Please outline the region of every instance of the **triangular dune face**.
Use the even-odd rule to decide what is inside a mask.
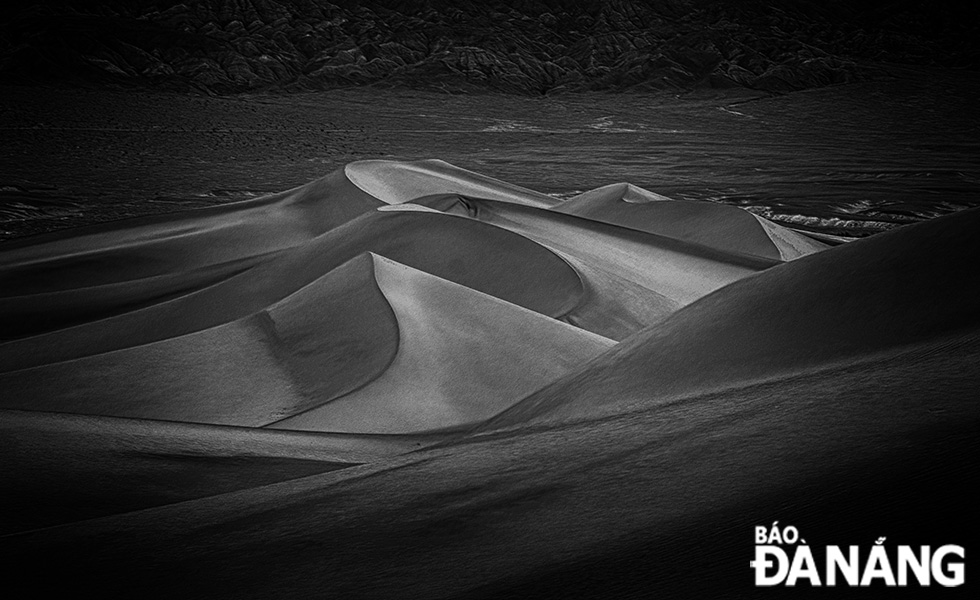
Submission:
[[[409,162],[382,160],[365,160],[348,164],[345,171],[348,178],[363,191],[388,204],[401,204],[423,196],[452,193],[469,195],[532,206],[545,207],[553,206],[559,201],[549,196],[452,165],[440,160],[424,160]]]
[[[662,201],[674,201],[670,198],[650,191],[635,185],[623,182],[604,186],[577,195],[554,207],[557,211],[585,216],[588,211],[597,209],[602,205],[614,202],[622,202],[638,204]]]
[[[383,375],[350,394],[272,425],[277,428],[345,432],[408,433],[451,428],[478,422],[500,412],[518,399],[609,348],[614,342],[501,300],[376,255],[374,276],[397,317],[400,343],[397,354]]]
[[[976,336],[980,323],[976,297],[967,283],[976,278],[972,257],[980,255],[980,211],[975,210],[889,232],[826,251],[736,282],[670,316],[567,377],[533,395],[486,426],[490,428],[519,425],[530,420],[578,418],[629,405],[657,404],[682,396],[697,395],[748,384],[785,378],[902,352],[933,352],[932,345],[942,348],[960,338]]]
[[[555,211],[691,242],[730,252],[781,260],[791,260],[825,249],[827,245],[802,235],[737,207],[710,202],[676,201],[632,185],[623,183],[603,187],[581,194],[551,209]]]

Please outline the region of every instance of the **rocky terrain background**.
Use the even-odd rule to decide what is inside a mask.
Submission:
[[[980,61],[977,9],[973,3],[839,0],[766,2],[750,0],[612,0],[597,2],[542,0],[499,2],[370,0],[330,3],[317,0],[105,0],[51,0],[9,4],[0,29],[0,82],[116,85],[222,94],[266,90],[317,90],[368,84],[460,91],[492,90],[525,94],[543,94],[566,90],[680,90],[734,87],[771,91],[791,91],[879,77],[894,63],[976,70]]]

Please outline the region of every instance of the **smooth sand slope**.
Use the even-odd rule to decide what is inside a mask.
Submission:
[[[513,202],[481,200],[444,189],[415,207],[368,211],[197,287],[92,321],[79,312],[77,325],[0,344],[0,474],[16,491],[6,495],[0,553],[8,587],[59,596],[90,588],[107,597],[256,598],[282,597],[443,598],[752,597],[752,533],[757,525],[794,524],[811,546],[856,544],[867,550],[882,535],[892,544],[975,547],[980,410],[980,321],[974,282],[980,210],[969,211],[840,246],[786,263]],[[642,326],[638,308],[650,298],[662,318],[618,344],[567,325],[607,307],[614,316],[601,327]],[[205,262],[189,257],[183,271],[100,274],[102,286],[135,281],[183,274],[203,283]],[[26,276],[25,295],[85,288],[85,275],[56,290]],[[443,186],[445,172],[432,176],[401,197]],[[275,428],[290,426],[364,433],[298,432]],[[112,302],[121,303],[130,290],[115,287]],[[890,590],[857,588],[857,598]]]
[[[321,179],[286,192],[207,209],[135,219],[54,233],[5,244],[0,252],[0,340],[25,337],[127,312],[196,291],[235,275],[288,248],[294,247],[383,204],[352,184],[341,169]]]
[[[246,317],[222,325],[154,342],[0,374],[0,384],[5,390],[0,407],[247,426],[260,426],[299,412],[360,387],[384,372],[398,349],[398,327],[391,309],[375,282],[371,257],[363,256],[333,270],[280,301]]]
[[[614,349],[576,373],[547,387],[484,426],[488,429],[503,426],[520,426],[533,419],[581,418],[623,405],[664,402],[676,397],[791,376],[868,359],[879,354],[909,352],[934,341],[976,335],[980,314],[976,309],[977,298],[970,282],[975,279],[973,257],[980,255],[980,242],[975,233],[980,227],[980,211],[975,210],[905,228],[835,248],[741,280],[685,308]]]
[[[709,202],[677,201],[626,183],[621,183],[601,187],[574,197],[552,208],[556,211],[700,244],[726,251],[780,260],[792,260],[825,249],[827,245],[734,206]]]
[[[350,163],[345,167],[345,172],[350,181],[366,193],[388,204],[401,204],[422,196],[451,193],[475,196],[537,207],[549,207],[558,204],[558,199],[540,193],[455,166],[441,160],[431,159],[415,161],[366,160]]]
[[[160,341],[223,325],[253,315],[314,281],[335,268],[365,252],[373,252],[551,317],[560,317],[581,301],[583,290],[579,274],[557,255],[532,241],[502,229],[476,221],[434,213],[373,211],[214,285],[168,300],[103,320],[84,323],[73,327],[0,345],[0,370],[7,371],[60,362]]]
[[[281,432],[274,434],[258,429],[37,412],[0,410],[0,473],[6,490],[0,499],[0,535],[8,533],[125,512],[243,489],[374,461],[387,454],[399,454],[432,441],[423,437],[331,436]]]
[[[206,329],[145,344],[131,344],[122,349],[1,373],[0,384],[5,391],[0,407],[256,427],[274,423],[278,428],[371,433],[406,433],[471,424],[484,420],[609,347],[611,341],[466,287],[371,254],[360,254],[281,300],[243,318]],[[493,233],[486,225],[438,214],[380,214],[384,220],[403,216]],[[417,259],[436,272],[460,267],[427,262],[417,243],[408,254],[396,246],[388,246],[389,253]],[[543,269],[537,282],[548,284],[548,272]],[[505,240],[519,240],[512,234],[501,232]],[[481,282],[495,282],[483,272]],[[515,265],[506,275],[520,274]],[[538,253],[549,261],[546,249]],[[533,258],[530,250],[520,258]]]
[[[613,339],[622,339],[718,288],[778,263],[774,260],[723,251],[703,245],[537,208],[457,195],[438,195],[416,199],[416,203],[478,220],[516,233],[539,243],[564,257],[581,274],[587,295],[565,318],[569,322]]]
[[[404,433],[443,429],[478,423],[506,408],[516,401],[612,346],[612,341],[462,286],[372,254],[376,281],[393,309],[398,326],[400,343],[396,357],[382,375],[344,397],[269,425],[273,428],[349,432]]]
[[[0,555],[12,569],[11,583],[25,576],[34,590],[63,591],[93,584],[110,594],[150,597],[266,598],[276,596],[534,598],[644,597],[652,592],[680,598],[752,597],[753,527],[794,524],[812,547],[855,544],[865,551],[882,535],[892,544],[926,545],[959,544],[969,548],[978,539],[975,521],[966,517],[977,501],[976,430],[980,415],[975,396],[980,345],[974,339],[962,345],[933,346],[930,351],[868,363],[576,423],[490,435],[365,466],[151,510],[86,522],[0,540]],[[834,589],[833,597],[891,596],[878,580],[873,588]],[[806,585],[765,591],[780,597],[807,596]],[[52,564],[58,565],[59,578],[29,575]]]
[[[499,200],[487,204],[477,217],[548,245],[574,266],[589,285],[578,294],[579,309],[565,320],[619,340],[713,289],[751,271],[771,265],[763,260],[747,261],[737,253],[705,253],[705,244],[672,244],[667,236],[644,237],[629,231],[557,215],[541,209],[545,196],[439,162],[361,161],[305,186],[267,197],[214,208],[84,228],[6,245],[0,256],[0,341],[33,338],[25,347],[15,346],[7,353],[16,357],[10,369],[122,348],[104,327],[121,327],[133,333],[132,344],[148,343],[239,319],[279,299],[362,251],[384,252],[391,232],[387,226],[370,222],[332,234],[335,230],[389,202],[406,202],[420,194],[457,190]],[[528,304],[504,284],[479,287],[468,273],[501,275],[511,264],[482,259],[482,266],[438,275],[557,318],[568,311],[569,292],[557,288],[550,294],[554,299]],[[313,247],[319,271],[305,267],[283,271],[282,264]],[[353,230],[361,237],[357,251],[325,249],[328,245],[346,246]],[[463,237],[463,225],[451,234],[435,233],[418,235],[448,235],[447,243]],[[44,334],[77,326],[77,332],[45,339]],[[494,280],[524,285],[527,280],[514,274]],[[457,248],[447,260],[470,260]],[[424,269],[425,265],[394,257],[404,263]],[[553,267],[555,273],[571,271],[564,267]],[[704,260],[736,265],[709,265]],[[711,230],[700,239],[710,243]]]

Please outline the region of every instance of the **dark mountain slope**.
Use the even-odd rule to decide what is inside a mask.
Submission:
[[[584,2],[533,0],[503,2],[367,0],[334,4],[312,0],[210,0],[182,3],[164,0],[50,1],[9,5],[0,28],[0,79],[22,83],[121,84],[223,93],[262,89],[314,89],[375,83],[462,91],[490,89],[521,93],[545,93],[557,90],[691,89],[701,87],[743,87],[780,92],[882,76],[882,62],[973,68],[978,66],[976,10],[949,2],[858,2],[671,0]]]

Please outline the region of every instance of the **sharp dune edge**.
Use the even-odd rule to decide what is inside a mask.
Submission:
[[[272,424],[274,428],[371,433],[406,433],[452,427],[479,422],[507,408],[513,400],[524,396],[612,346],[612,341],[381,257],[374,257],[378,284],[394,310],[400,333],[400,348],[389,368],[371,383],[335,401]]]
[[[98,587],[105,595],[123,597],[627,597],[659,592],[668,597],[751,596],[752,527],[777,520],[798,526],[812,544],[866,544],[885,534],[906,543],[970,545],[977,531],[962,519],[975,506],[980,336],[974,273],[980,211],[972,210],[830,248],[735,207],[671,200],[626,184],[602,187],[564,203],[439,161],[362,161],[289,192],[215,208],[52,234],[0,248],[0,473],[8,487],[0,531],[0,560],[12,567],[9,580],[41,593]]]

